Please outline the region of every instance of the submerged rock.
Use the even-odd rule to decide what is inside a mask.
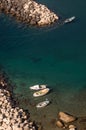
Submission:
[[[69,114],[63,112],[59,112],[58,117],[59,115],[59,119],[63,121],[65,123],[67,123],[72,122],[76,120],[76,117],[73,116]]]
[[[69,125],[69,130],[76,130],[76,126],[74,125]]]
[[[64,123],[62,121],[58,120],[56,123],[56,124],[59,128],[63,128],[64,127]]]

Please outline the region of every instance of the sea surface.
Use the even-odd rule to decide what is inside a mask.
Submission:
[[[0,16],[0,67],[3,67],[9,76],[10,80],[14,83],[14,93],[18,98],[20,102],[20,106],[24,108],[29,110],[31,114],[32,120],[34,120],[42,122],[44,130],[53,130],[58,129],[50,124],[53,120],[57,118],[57,113],[60,111],[64,111],[74,115],[81,116],[86,116],[86,1],[76,0],[77,1],[71,0],[37,0],[37,2],[44,4],[50,9],[60,16],[60,18],[64,19],[68,18],[72,16],[76,16],[75,20],[69,24],[62,24],[58,25],[57,23],[48,27],[30,27],[18,22],[13,18],[1,13]],[[29,87],[36,84],[47,84],[51,89],[50,93],[43,97],[35,98],[33,96],[33,91],[30,90]],[[35,108],[35,105],[41,101],[45,100],[47,97],[52,103],[46,107],[39,110]]]

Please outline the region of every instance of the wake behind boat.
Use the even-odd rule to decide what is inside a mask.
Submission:
[[[50,102],[47,98],[45,101],[41,102],[36,105],[37,108],[41,108],[47,106]]]
[[[33,85],[35,86],[31,86],[30,89],[35,90],[41,90],[46,88],[46,85]]]
[[[36,92],[34,92],[33,96],[36,97],[43,96],[47,94],[50,90],[49,88],[45,88],[45,89],[40,90]]]
[[[75,18],[75,16],[71,17],[65,20],[64,23],[68,23],[72,22]]]

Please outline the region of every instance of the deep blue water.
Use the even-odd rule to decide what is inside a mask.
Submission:
[[[51,86],[55,90],[62,91],[62,92],[66,91],[65,98],[61,100],[65,100],[67,101],[69,94],[71,95],[76,91],[86,90],[86,12],[86,1],[84,0],[83,1],[79,0],[73,1],[75,0],[53,0],[49,1],[39,0],[37,1],[45,4],[53,11],[61,17],[66,18],[75,15],[76,17],[75,21],[69,24],[66,24],[59,27],[56,25],[54,25],[50,27],[39,28],[35,27],[28,27],[17,22],[13,19],[3,14],[0,15],[0,65],[2,65],[5,69],[14,83],[18,86],[16,91],[18,91],[23,90],[22,86],[23,84],[26,90],[25,92],[29,90],[29,86],[36,84],[47,84]],[[20,92],[23,93],[23,91]]]

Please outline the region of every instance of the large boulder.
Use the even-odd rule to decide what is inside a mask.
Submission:
[[[69,125],[69,130],[76,130],[76,126],[74,125]]]
[[[67,123],[72,122],[76,120],[76,117],[73,116],[64,112],[59,112],[58,117],[59,115],[59,119],[65,123]]]
[[[59,128],[63,128],[64,126],[63,122],[59,120],[56,122],[56,124]]]

